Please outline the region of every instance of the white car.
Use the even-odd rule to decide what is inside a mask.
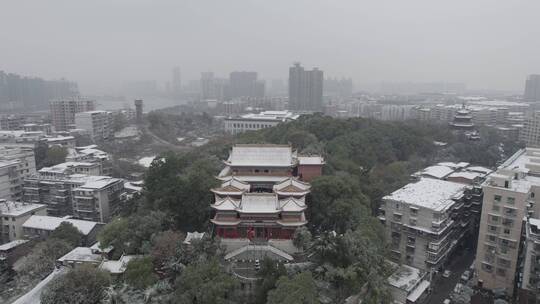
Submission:
[[[445,270],[442,276],[442,277],[446,278],[450,277],[451,273],[451,271],[449,270]]]
[[[470,271],[466,270],[468,271],[466,271],[462,274],[461,279],[462,280],[466,282],[470,279]]]

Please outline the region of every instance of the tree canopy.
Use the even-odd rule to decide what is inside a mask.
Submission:
[[[105,296],[105,288],[110,284],[111,280],[108,273],[89,265],[81,265],[71,270],[66,274],[62,275],[54,279],[45,289],[41,295],[41,304],[96,304],[101,303]]]

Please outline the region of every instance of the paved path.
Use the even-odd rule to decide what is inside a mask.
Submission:
[[[474,259],[474,252],[470,249],[461,254],[457,253],[453,256],[448,269],[452,272],[450,278],[442,278],[442,273],[437,275],[434,279],[434,284],[430,287],[432,287],[432,294],[428,297],[424,303],[435,304],[442,304],[444,300],[450,297],[450,294],[453,290],[455,286],[460,280],[460,278],[464,271],[467,270],[472,263]]]

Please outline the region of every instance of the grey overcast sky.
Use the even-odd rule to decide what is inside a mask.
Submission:
[[[375,83],[383,81],[448,81],[465,82],[471,88],[521,90],[527,74],[540,73],[540,0],[327,0],[6,0],[0,0],[0,70],[49,78],[63,77],[79,82],[83,93],[99,93],[102,89],[116,86],[126,81],[141,80],[167,81],[174,65],[182,66],[182,79],[198,79],[201,71],[212,71],[225,77],[232,70],[255,70],[265,79],[281,78],[287,80],[288,66],[295,61],[300,61],[308,68],[318,65],[328,76],[351,76],[356,83]]]

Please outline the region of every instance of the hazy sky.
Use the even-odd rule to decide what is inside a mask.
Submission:
[[[342,0],[192,0],[0,0],[0,70],[49,78],[65,77],[79,82],[83,93],[99,93],[105,88],[117,86],[125,81],[154,79],[158,81],[169,80],[173,65],[181,66],[183,79],[198,79],[201,71],[212,71],[225,77],[232,70],[255,70],[265,79],[279,78],[287,79],[288,65],[300,60],[307,68],[318,66],[329,76],[351,76],[356,83],[376,83],[382,81],[460,81],[473,88],[522,90],[526,74],[540,73],[540,1],[502,0]]]

